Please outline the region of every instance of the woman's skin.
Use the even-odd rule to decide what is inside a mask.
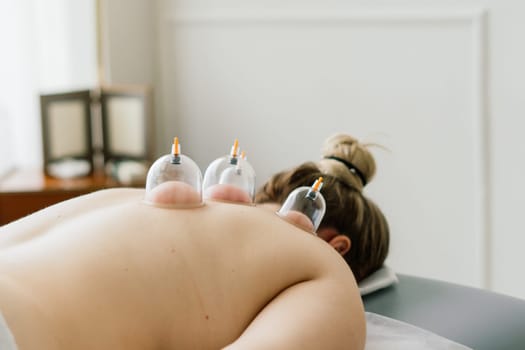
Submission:
[[[353,275],[343,259],[323,240],[276,215],[274,211],[228,201],[228,196],[212,198],[200,206],[189,209],[165,208],[174,201],[195,197],[175,191],[185,191],[182,185],[167,183],[159,186],[155,195],[148,194],[146,205],[143,190],[131,189],[105,190],[58,204],[0,228],[0,309],[21,349],[220,349],[363,349],[365,336],[364,310]]]

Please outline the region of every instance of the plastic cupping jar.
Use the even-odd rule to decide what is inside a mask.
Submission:
[[[207,198],[207,190],[218,184],[225,184],[237,187],[247,193],[252,201],[253,201],[255,194],[255,172],[253,168],[243,155],[239,156],[238,151],[238,142],[236,139],[230,153],[231,154],[216,159],[210,163],[205,172],[203,183],[203,189],[204,197]]]
[[[314,227],[314,232],[316,232],[325,213],[326,207],[325,199],[320,192],[320,189],[322,182],[316,185],[321,180],[317,180],[312,187],[303,186],[296,189],[290,193],[278,212],[278,214],[284,217],[292,211],[300,212],[307,216],[311,221]]]
[[[178,138],[175,138],[172,147],[172,153],[160,157],[153,163],[148,172],[146,182],[146,193],[150,192],[156,187],[161,184],[168,181],[178,181],[186,183],[194,189],[199,194],[201,205],[202,203],[202,174],[197,164],[189,157],[180,153],[180,146],[178,142]]]

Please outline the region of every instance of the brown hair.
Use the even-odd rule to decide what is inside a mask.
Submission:
[[[320,226],[333,227],[350,238],[352,243],[351,248],[343,257],[351,268],[358,282],[382,266],[388,254],[389,242],[389,228],[385,217],[377,205],[363,195],[362,190],[365,185],[370,182],[375,173],[376,167],[373,156],[366,147],[351,136],[344,134],[336,134],[325,141],[322,150],[323,157],[318,163],[308,162],[292,169],[275,174],[270,179],[256,194],[255,203],[261,203],[270,202],[283,203],[291,191],[300,186],[310,186],[319,176],[323,176],[324,184],[321,191],[326,201],[326,212]]]

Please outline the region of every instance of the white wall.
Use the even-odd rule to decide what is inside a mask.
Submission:
[[[522,37],[525,32],[525,3],[515,0],[494,1],[489,1],[488,8],[489,22],[487,38],[488,42],[488,102],[491,115],[490,126],[490,147],[488,151],[491,158],[491,193],[490,212],[491,223],[490,250],[492,282],[493,287],[500,291],[525,298],[525,279],[520,267],[525,265],[525,229],[522,221],[525,195],[525,165],[522,161],[525,155],[525,142],[521,132],[525,129],[525,101],[524,97],[525,65],[525,44]]]
[[[156,76],[157,42],[157,32],[156,27],[157,9],[155,1],[135,0],[100,0],[101,8],[102,46],[102,52],[104,63],[104,79],[106,83],[123,84],[147,84],[154,85]]]

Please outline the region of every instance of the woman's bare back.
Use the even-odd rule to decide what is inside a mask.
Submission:
[[[142,190],[120,189],[102,191],[54,206],[0,229],[0,307],[21,349],[107,349],[162,348],[185,349],[218,349],[236,341],[241,345],[253,338],[251,328],[262,329],[257,334],[268,336],[266,328],[257,325],[265,320],[265,309],[272,318],[272,304],[280,305],[281,294],[284,301],[279,310],[293,315],[297,304],[305,303],[305,307],[316,303],[316,296],[298,292],[289,309],[285,294],[290,290],[309,288],[308,282],[321,281],[318,298],[341,298],[344,314],[335,318],[348,322],[357,349],[361,348],[364,334],[363,310],[352,274],[338,254],[323,241],[286,222],[273,213],[253,206],[228,203],[210,202],[201,207],[192,209],[166,209],[144,204]],[[326,300],[327,311],[338,306]]]

